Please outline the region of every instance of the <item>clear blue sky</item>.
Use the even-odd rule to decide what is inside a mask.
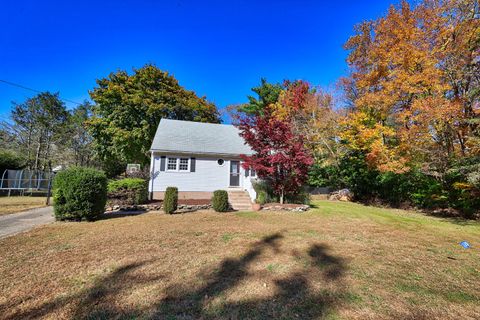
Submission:
[[[150,62],[173,74],[183,86],[216,103],[219,108],[245,101],[250,88],[258,84],[262,76],[273,82],[289,79],[303,79],[315,84],[330,86],[346,72],[346,53],[341,47],[352,33],[354,24],[383,15],[394,0],[362,1],[179,1],[26,1],[3,1],[0,11],[0,79],[17,83],[39,90],[59,91],[62,98],[82,102],[95,85],[95,79],[103,77],[118,69],[130,70]],[[0,83],[0,118],[7,117],[13,101],[21,102],[35,93]],[[69,109],[75,105],[67,103]]]

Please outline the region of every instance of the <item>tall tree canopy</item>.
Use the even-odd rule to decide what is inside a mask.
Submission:
[[[97,157],[107,165],[123,164],[128,162],[145,164],[149,163],[147,153],[150,147],[157,127],[161,118],[220,123],[220,118],[216,106],[204,97],[199,97],[192,91],[184,89],[173,76],[153,65],[149,64],[139,69],[134,69],[132,75],[123,70],[112,73],[106,78],[97,80],[97,86],[89,93],[95,104],[92,117],[88,122],[89,131],[93,137]]]
[[[448,1],[425,1],[413,9],[405,0],[397,7],[392,6],[386,16],[372,22],[364,22],[356,27],[357,34],[350,38],[345,46],[350,52],[348,59],[351,69],[350,79],[344,82],[348,84],[349,95],[353,100],[353,111],[346,120],[343,137],[352,148],[366,152],[368,163],[381,171],[405,172],[416,166],[421,166],[423,171],[438,175],[445,174],[449,162],[456,158],[478,154],[480,108],[479,103],[480,67],[480,20],[474,17],[474,1],[452,0]]]
[[[260,85],[251,89],[255,93],[257,97],[251,95],[247,96],[248,99],[248,103],[241,104],[236,111],[249,115],[253,115],[262,114],[265,108],[277,102],[281,93],[285,89],[283,85],[277,83],[273,84],[268,82],[265,78],[262,78]]]
[[[58,150],[64,145],[67,137],[69,114],[64,104],[59,98],[58,93],[53,94],[48,92],[44,92],[33,97],[20,104],[15,103],[11,114],[12,124],[5,123],[4,127],[12,139],[10,139],[10,149],[17,148],[26,159],[26,163],[28,167],[34,170],[48,170],[58,155]]]
[[[90,111],[91,105],[86,102],[69,111],[59,97],[58,93],[45,92],[28,99],[22,103],[14,103],[11,113],[11,121],[4,121],[0,123],[0,149],[6,150],[0,155],[6,159],[21,159],[22,166],[35,170],[50,170],[52,166],[61,165],[92,165],[91,137],[86,130],[85,124],[91,113]],[[11,169],[19,167],[19,165],[9,165]]]
[[[294,195],[297,193],[306,181],[309,168],[313,161],[308,150],[304,147],[302,135],[296,135],[289,120],[280,119],[272,114],[271,107],[265,107],[261,114],[240,118],[238,127],[241,131],[241,135],[255,152],[252,156],[242,156],[245,168],[251,168],[255,170],[260,178],[268,182],[274,191],[280,197],[280,203],[283,203],[285,196]]]
[[[71,151],[69,160],[76,166],[88,166],[93,164],[92,138],[88,131],[86,126],[92,112],[92,105],[88,102],[84,102],[83,104],[79,105],[71,111],[70,124],[69,132],[70,136],[68,147],[69,147]]]
[[[341,147],[338,143],[340,113],[334,108],[334,96],[320,87],[313,87],[307,82],[302,80],[290,81],[286,80],[283,85],[284,89],[280,92],[277,102],[270,105],[274,116],[280,119],[286,120],[292,123],[293,128],[296,133],[304,138],[306,146],[317,161],[327,164],[336,163],[340,154],[342,153]]]

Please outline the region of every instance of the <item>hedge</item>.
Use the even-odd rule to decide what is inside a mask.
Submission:
[[[60,172],[55,176],[53,184],[54,204],[54,212],[56,220],[93,220],[104,213],[107,197],[107,179],[104,172],[91,168],[73,167]]]
[[[216,190],[213,195],[212,202],[212,206],[215,211],[220,212],[225,212],[229,210],[228,195],[227,191],[223,190]]]
[[[164,198],[163,205],[163,209],[165,213],[170,214],[175,213],[173,212],[177,210],[178,200],[178,189],[175,187],[167,187]]]
[[[108,198],[110,199],[119,200],[126,204],[133,205],[142,204],[148,201],[148,183],[146,180],[139,178],[126,178],[119,180],[113,180],[108,183]]]

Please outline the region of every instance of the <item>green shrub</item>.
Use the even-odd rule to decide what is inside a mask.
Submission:
[[[56,220],[93,220],[104,213],[107,196],[107,178],[103,172],[91,168],[73,167],[60,172],[55,176],[53,185],[54,199],[54,212]]]
[[[220,212],[225,212],[229,210],[228,195],[227,191],[223,190],[216,190],[213,195],[212,202],[212,206],[215,211]]]
[[[469,218],[475,217],[475,213],[480,211],[480,157],[475,156],[449,162],[449,168],[440,176],[428,175],[419,168],[413,167],[406,173],[380,172],[368,166],[365,155],[357,151],[347,153],[339,159],[338,165],[330,165],[324,166],[317,164],[312,167],[309,173],[309,183],[313,186],[330,186],[336,189],[347,188],[354,192],[355,199],[368,202],[372,201],[376,203],[380,201],[393,206],[399,206],[407,204],[420,208],[431,210],[438,208],[446,208],[450,207],[459,210],[464,217]]]
[[[112,159],[105,160],[100,163],[102,170],[104,171],[108,178],[114,178],[124,173],[126,168],[127,164],[122,161],[114,158]]]
[[[261,181],[257,181],[253,182],[253,187],[254,189],[257,193],[257,197],[258,203],[263,204],[271,202],[278,202],[278,196],[274,194],[273,190],[269,184],[269,183],[264,180],[259,180]]]
[[[168,214],[172,214],[176,209],[177,211],[178,199],[178,189],[175,187],[167,187],[164,198],[163,204],[163,208],[164,212]]]
[[[261,190],[257,193],[256,203],[263,205],[267,203],[267,198],[268,196],[266,192],[267,191]]]
[[[289,195],[286,199],[286,203],[303,204],[310,205],[311,201],[311,197],[310,194],[306,188],[301,188],[297,193],[293,195]]]
[[[138,178],[126,178],[119,180],[113,180],[108,183],[108,193],[109,199],[117,199],[121,200],[126,204],[134,205],[141,204],[145,203],[148,199],[148,183],[146,180]]]
[[[253,187],[257,194],[256,202],[260,204],[271,203],[279,202],[279,198],[278,195],[274,194],[273,190],[268,182],[269,181],[262,180],[261,181],[257,181],[253,183]],[[285,203],[306,204],[310,204],[310,195],[305,188],[301,188],[297,193],[293,194],[286,195],[285,199]]]

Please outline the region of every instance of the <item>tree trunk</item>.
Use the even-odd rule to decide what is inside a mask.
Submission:
[[[35,171],[38,170],[39,165],[39,161],[41,150],[41,134],[40,137],[39,136],[36,152],[34,166],[34,168],[33,168]]]
[[[32,161],[31,157],[32,137],[33,133],[33,129],[30,125],[27,130],[28,130],[27,139],[27,157],[28,165],[29,169],[31,169]]]
[[[280,204],[284,204],[284,192],[282,189],[280,196]]]

